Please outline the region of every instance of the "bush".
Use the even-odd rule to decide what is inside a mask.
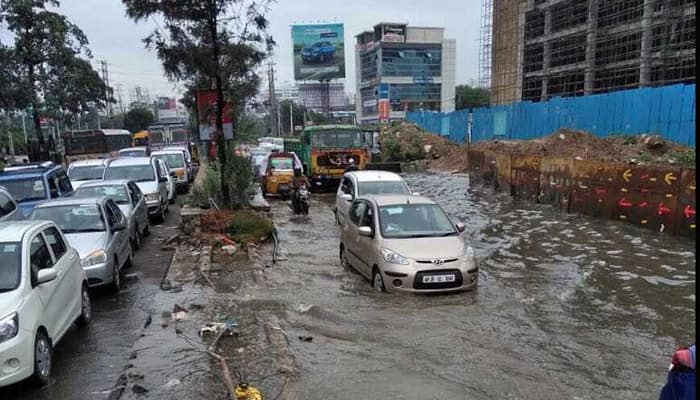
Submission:
[[[421,160],[426,158],[426,154],[423,143],[423,139],[419,136],[415,136],[411,138],[410,144],[408,148],[405,153],[404,158],[407,161],[412,161]]]
[[[256,241],[270,237],[274,230],[274,226],[271,220],[252,211],[245,210],[235,212],[233,216],[232,221],[228,229],[228,233],[234,241],[241,243],[248,241]]]
[[[209,198],[213,199],[218,204],[222,203],[220,184],[220,176],[216,166],[210,166],[207,167],[205,176],[201,183],[194,186],[192,193],[192,198],[194,205],[205,208],[209,207]]]
[[[402,152],[401,145],[396,141],[392,140],[388,140],[383,143],[383,152],[385,161],[395,162],[399,162],[404,161],[404,155]]]
[[[249,200],[255,193],[255,187],[254,183],[255,175],[252,165],[249,159],[245,157],[237,156],[233,144],[227,147],[227,165],[224,172],[226,179],[225,189],[221,188],[220,172],[221,168],[220,164],[216,163],[208,167],[206,173],[204,180],[201,184],[194,187],[192,195],[194,204],[203,207],[208,207],[210,198],[214,200],[220,208],[234,210],[247,207]],[[224,204],[223,197],[223,190],[228,190],[230,200],[230,204]]]
[[[674,160],[682,167],[695,167],[696,163],[696,151],[677,151],[669,154],[669,158]]]

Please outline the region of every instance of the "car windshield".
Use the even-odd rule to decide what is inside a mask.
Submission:
[[[167,165],[171,168],[185,168],[184,156],[182,154],[178,154],[172,153],[174,154],[162,154],[154,155],[154,159],[155,158],[165,161]]]
[[[358,182],[358,192],[360,196],[367,195],[394,194],[401,194],[408,195],[410,193],[406,185],[400,181],[377,181],[373,182]]]
[[[117,180],[126,179],[138,182],[155,181],[155,174],[152,165],[129,165],[127,166],[111,166],[106,169],[104,179],[107,180]]]
[[[146,151],[144,150],[124,150],[119,152],[119,155],[125,157],[141,157],[146,156]]]
[[[79,166],[73,167],[69,169],[68,174],[69,178],[74,181],[91,180],[101,180],[104,172],[104,166],[100,165],[93,165],[91,166]]]
[[[86,204],[84,205],[67,205],[43,207],[35,208],[30,215],[29,219],[34,220],[49,220],[55,222],[65,234],[85,232],[101,232],[106,230],[105,225],[99,207],[94,204]]]
[[[293,170],[293,160],[290,158],[271,158],[270,161],[270,167],[274,168],[278,170]]]
[[[47,198],[44,181],[38,177],[33,177],[31,178],[13,180],[3,180],[0,184],[6,188],[13,196],[18,203],[26,202],[30,201],[43,200]]]
[[[121,185],[88,186],[90,187],[81,186],[74,192],[73,197],[110,197],[118,204],[130,204],[130,199],[125,186],[120,184]]]
[[[18,242],[4,242],[0,244],[0,292],[10,291],[15,289],[20,285],[21,269],[21,244]]]
[[[361,131],[356,131],[348,130],[346,131],[340,130],[338,131],[326,131],[314,132],[312,135],[312,146],[315,148],[358,148],[363,147],[363,135]]]
[[[448,217],[438,205],[432,204],[398,204],[400,205],[383,206],[379,207],[379,219],[382,236],[386,238],[407,238],[448,236],[457,235],[458,233]]]

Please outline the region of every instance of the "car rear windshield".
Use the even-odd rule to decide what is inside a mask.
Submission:
[[[110,166],[105,171],[104,180],[120,180],[125,179],[137,182],[143,182],[156,180],[153,168],[151,165],[130,165],[128,166]]]
[[[270,166],[276,169],[281,170],[293,170],[293,160],[290,158],[270,158]]]
[[[130,198],[124,185],[119,185],[114,185],[92,186],[87,187],[83,186],[79,187],[73,194],[74,197],[107,197],[111,198],[118,204],[130,204]]]
[[[34,220],[49,220],[55,222],[65,234],[88,232],[101,232],[106,230],[101,211],[97,205],[93,204],[87,204],[85,205],[68,205],[44,207],[35,208],[30,215],[29,219]]]
[[[15,289],[20,285],[21,269],[21,244],[18,242],[2,242],[0,245],[0,292],[10,291]]]
[[[26,178],[14,180],[4,180],[0,182],[0,185],[4,186],[12,195],[18,203],[47,199],[44,181],[41,177],[33,177],[31,178]]]
[[[381,231],[384,238],[409,238],[450,236],[458,234],[450,220],[441,208],[435,204],[402,204],[398,205],[384,206],[379,207],[379,219]]]
[[[121,151],[120,150],[119,155],[125,157],[141,157],[146,156],[146,151],[144,150],[128,150],[126,151]]]
[[[153,157],[165,161],[169,168],[184,168],[185,166],[184,154],[158,154]]]
[[[367,195],[396,194],[401,194],[406,195],[410,194],[406,185],[400,181],[380,181],[376,182],[358,182],[358,192],[360,196]]]
[[[94,165],[92,166],[78,166],[70,168],[68,174],[69,178],[74,181],[93,180],[101,180],[104,172],[104,166],[100,165]]]

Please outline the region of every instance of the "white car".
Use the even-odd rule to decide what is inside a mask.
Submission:
[[[336,222],[339,226],[345,221],[348,211],[353,200],[361,196],[390,194],[409,195],[411,194],[418,195],[417,193],[411,193],[410,188],[401,176],[395,173],[386,171],[363,170],[350,172],[345,173],[342,179],[336,195],[336,203],[334,207],[334,211],[336,218]]]
[[[120,158],[121,157],[148,157],[148,148],[146,147],[130,147],[128,148],[120,149],[118,153]]]
[[[9,385],[30,378],[38,385],[48,384],[51,374],[53,350],[75,321],[80,326],[88,325],[91,319],[91,308],[86,276],[81,266],[77,251],[67,245],[67,241],[58,227],[50,221],[15,221],[0,223],[0,387]]]
[[[188,166],[185,153],[180,150],[164,150],[160,151],[155,151],[151,153],[151,157],[156,158],[165,162],[169,168],[169,174],[173,179],[176,188],[178,193],[188,193],[191,180],[190,177],[191,170]]]
[[[103,176],[108,160],[104,159],[91,159],[89,160],[80,160],[74,161],[69,165],[67,173],[74,190],[80,187],[82,184],[98,180],[102,180]]]
[[[167,180],[167,186],[168,200],[169,204],[174,204],[176,200],[177,194],[177,190],[174,178],[175,172],[170,172],[170,169],[167,163],[161,159],[156,158],[152,157],[160,166],[161,171],[165,171],[164,174]]]
[[[158,161],[149,157],[135,157],[131,158],[125,158],[115,159],[110,162],[105,171],[104,180],[119,180],[123,179],[133,181],[139,188],[145,197],[148,208],[149,216],[153,218],[157,222],[163,222],[168,211],[168,200],[169,196],[168,185],[168,170],[163,168]]]

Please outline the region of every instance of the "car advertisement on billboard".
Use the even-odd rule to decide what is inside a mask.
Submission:
[[[317,24],[313,25],[292,25],[292,33],[294,64],[294,75],[296,80],[314,80],[318,81],[345,78],[344,35],[344,29],[343,24]]]

